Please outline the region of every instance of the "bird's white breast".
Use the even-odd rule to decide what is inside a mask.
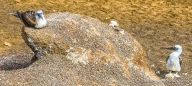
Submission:
[[[43,19],[39,18],[36,18],[36,24],[35,28],[42,28],[46,26],[47,24],[47,22],[45,18],[43,16]]]
[[[181,69],[179,59],[179,55],[181,55],[175,52],[174,52],[172,53],[171,53],[168,60],[166,65],[168,70],[175,71],[180,71]]]

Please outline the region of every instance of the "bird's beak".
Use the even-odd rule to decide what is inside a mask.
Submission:
[[[169,48],[164,48],[166,49],[173,50],[177,50],[177,48],[175,47],[167,47]]]
[[[37,13],[38,17],[42,19],[43,21],[43,18],[42,13],[38,13],[38,15]]]

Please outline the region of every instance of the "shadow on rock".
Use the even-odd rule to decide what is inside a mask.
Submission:
[[[157,76],[162,77],[160,78],[165,78],[165,75],[169,73],[170,72],[164,71],[159,71],[159,73],[156,72]]]
[[[28,66],[34,62],[35,61],[31,61],[33,60],[33,55],[29,54],[24,55],[20,54],[14,54],[16,55],[2,56],[1,55],[0,62],[0,70],[9,70],[20,69],[28,67]]]

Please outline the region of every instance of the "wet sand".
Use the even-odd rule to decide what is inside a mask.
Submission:
[[[67,11],[72,13],[76,13],[96,18],[104,22],[109,23],[110,20],[113,19],[119,22],[121,28],[127,31],[140,42],[146,52],[149,63],[155,71],[166,71],[165,62],[166,58],[171,52],[171,51],[159,49],[162,47],[172,46],[176,44],[180,44],[183,48],[183,52],[181,56],[183,60],[182,70],[180,73],[181,79],[190,80],[192,78],[182,74],[183,73],[188,73],[188,75],[192,75],[192,69],[190,65],[192,65],[190,61],[192,56],[192,23],[192,2],[189,0],[182,0],[184,1],[176,0],[134,0],[136,1],[128,0],[118,0],[120,1],[112,0],[98,0],[92,1],[88,0],[54,0],[56,1],[48,0],[40,0],[42,1],[34,0],[1,0],[0,3],[0,35],[0,50],[1,54],[18,53],[28,53],[32,51],[29,48],[24,42],[21,36],[21,28],[23,24],[20,20],[14,17],[9,15],[10,12],[23,11],[34,9],[42,9],[45,14],[56,12],[63,12]],[[11,44],[11,46],[7,46],[6,42]]]

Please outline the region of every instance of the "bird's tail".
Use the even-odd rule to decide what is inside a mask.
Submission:
[[[11,13],[9,14],[17,17],[17,13]]]
[[[21,19],[22,20],[23,20],[21,15],[23,14],[17,11],[16,13],[10,13],[10,15],[12,15]]]
[[[10,15],[12,15],[20,19],[20,21],[21,19],[23,23],[27,26],[29,25],[27,23],[22,16],[23,14],[23,13],[18,11],[15,13],[10,13]]]

